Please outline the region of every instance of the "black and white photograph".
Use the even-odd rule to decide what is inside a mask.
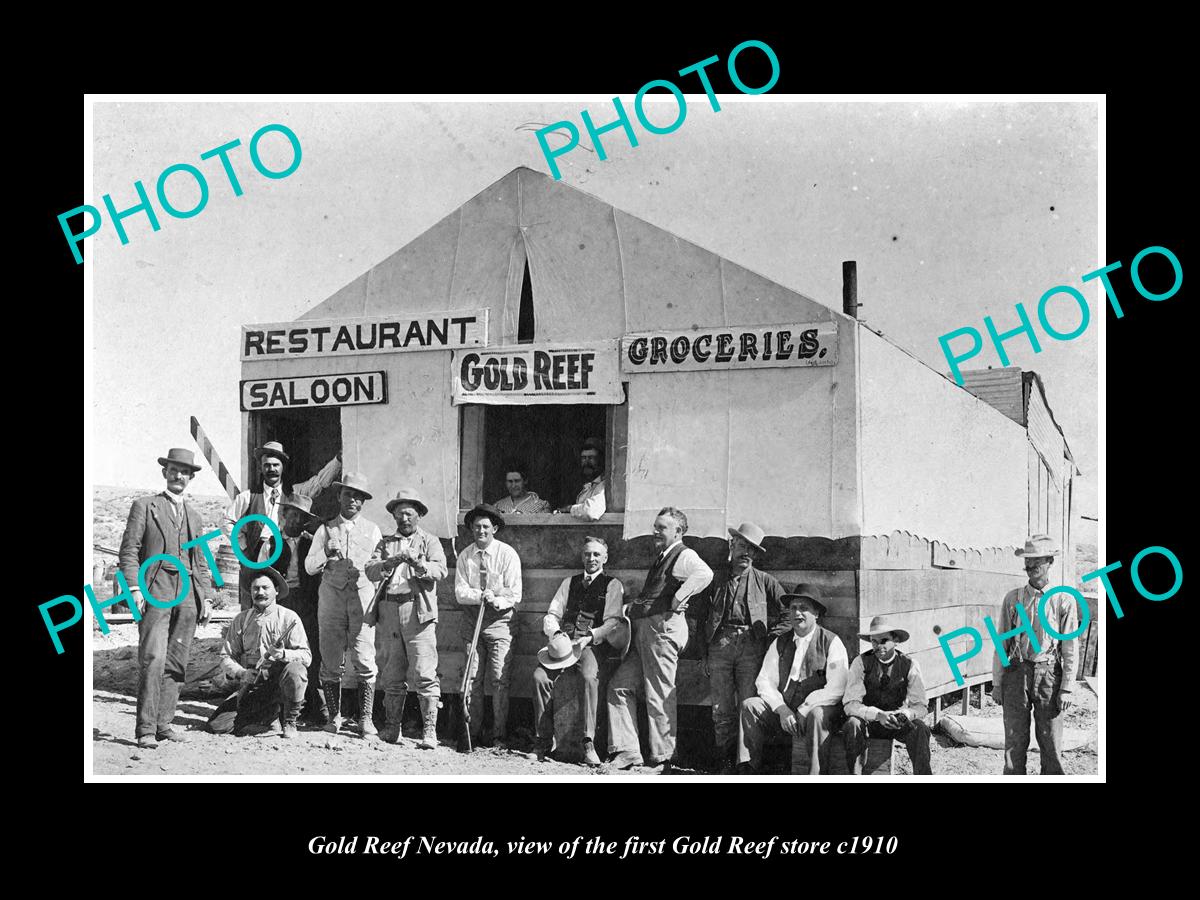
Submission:
[[[753,45],[755,79],[714,63],[715,94],[691,72],[636,96],[279,97],[90,96],[87,142],[92,187],[63,226],[63,253],[81,255],[90,305],[86,386],[91,592],[73,626],[68,603],[44,610],[48,642],[86,632],[87,780],[625,781],[891,777],[1000,781],[1005,775],[1103,781],[1103,556],[1100,338],[1110,300],[1103,277],[1103,95],[806,98],[759,90],[772,69]],[[1171,291],[1175,257],[1153,250],[1135,263],[1147,296]],[[1169,590],[1170,562],[1146,559],[1146,585]]]

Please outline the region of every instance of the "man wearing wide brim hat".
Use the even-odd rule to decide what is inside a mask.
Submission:
[[[841,722],[843,696],[849,664],[846,649],[838,636],[816,622],[828,609],[817,585],[801,583],[787,591],[781,599],[787,606],[793,628],[770,643],[756,682],[757,695],[743,702],[741,712],[741,742],[739,748],[739,770],[752,775],[762,770],[764,745],[773,736],[790,735],[794,746],[800,740],[807,744],[809,763],[808,771],[793,770],[793,774],[819,775],[831,771],[830,737]]]
[[[417,525],[429,509],[415,488],[404,487],[385,505],[396,521],[396,532],[380,541],[366,567],[367,577],[374,582],[387,584],[378,595],[378,623],[376,633],[376,660],[380,671],[379,682],[384,694],[385,725],[379,736],[389,743],[401,744],[401,728],[407,692],[412,691],[419,697],[424,733],[418,746],[422,749],[437,749],[436,727],[440,693],[436,628],[438,619],[437,583],[448,575],[447,563],[440,539]]]
[[[303,715],[308,722],[321,727],[327,723],[328,715],[320,689],[319,671],[320,663],[318,618],[317,614],[319,578],[308,574],[303,566],[312,544],[312,532],[321,519],[312,512],[313,498],[302,494],[288,494],[280,502],[284,543],[280,557],[272,567],[284,574],[288,589],[286,599],[281,599],[281,605],[288,607],[298,614],[306,632],[312,656],[309,668]]]
[[[299,494],[314,497],[331,484],[341,471],[341,451],[315,475],[303,481],[292,483],[287,470],[291,463],[291,458],[278,441],[269,441],[253,450],[258,487],[240,492],[226,512],[221,528],[223,534],[232,545],[234,525],[244,517],[251,514],[264,515],[282,527],[283,523],[282,501],[285,496]],[[247,523],[239,529],[237,539],[239,547],[247,559],[262,561],[274,555],[273,534],[259,521],[255,520]],[[241,608],[246,610],[250,603],[246,583],[239,582],[239,596]]]
[[[318,625],[321,656],[321,675],[325,704],[330,716],[326,730],[334,734],[341,728],[340,683],[346,649],[357,677],[359,689],[359,733],[366,739],[376,739],[378,732],[372,721],[376,668],[374,587],[364,571],[382,537],[379,527],[361,514],[363,506],[371,497],[366,476],[359,473],[345,473],[337,483],[340,514],[317,529],[305,561],[305,569],[311,575],[323,573],[318,592]]]
[[[152,496],[135,498],[131,506],[119,551],[117,587],[123,591],[132,612],[139,616],[139,669],[135,736],[141,749],[155,748],[161,740],[184,741],[187,735],[171,726],[183,681],[197,622],[206,623],[211,611],[211,603],[202,597],[201,586],[206,563],[199,543],[187,548],[188,543],[203,536],[205,531],[200,514],[186,501],[185,490],[199,469],[190,450],[174,448],[158,459],[166,490]],[[153,558],[154,562],[142,573],[141,564]]]
[[[925,688],[920,670],[915,660],[897,649],[897,644],[909,641],[909,632],[888,616],[875,616],[866,629],[859,633],[860,639],[871,643],[872,649],[857,656],[850,665],[842,707],[847,717],[843,730],[848,772],[861,776],[865,764],[868,738],[899,739],[905,743],[916,775],[932,775],[930,764],[930,730],[924,719],[928,712]]]
[[[728,528],[728,569],[715,576],[713,582],[698,598],[698,618],[703,623],[702,662],[711,690],[714,731],[714,753],[710,768],[719,773],[731,773],[735,765],[741,702],[756,695],[755,682],[763,661],[768,641],[787,631],[786,609],[783,604],[784,587],[774,576],[758,569],[754,563],[764,555],[765,531],[754,522],[743,522],[736,528]]]
[[[597,766],[602,763],[595,747],[598,728],[604,724],[600,717],[600,701],[612,673],[628,651],[632,633],[629,619],[622,614],[624,595],[622,582],[602,570],[608,559],[607,542],[601,537],[587,536],[580,551],[584,571],[561,581],[543,620],[543,631],[551,641],[545,651],[549,657],[556,647],[574,646],[578,661],[577,672],[581,679],[582,753],[585,764]],[[555,737],[554,720],[554,693],[561,666],[544,666],[534,672],[534,696],[536,751],[539,758],[545,758]]]
[[[289,596],[289,587],[283,576],[273,568],[245,569],[252,596],[252,608],[238,613],[227,627],[221,649],[221,664],[224,675],[241,683],[240,690],[221,704],[210,718],[208,728],[215,733],[255,734],[277,729],[277,719],[282,720],[282,736],[291,739],[297,737],[297,721],[305,701],[311,653],[306,632],[298,613],[277,603]]]
[[[493,740],[501,747],[506,742],[514,609],[522,597],[521,561],[514,548],[495,537],[496,531],[504,526],[504,517],[490,504],[479,504],[464,516],[465,525],[474,539],[458,556],[456,563],[455,598],[465,614],[461,617],[460,634],[469,649],[474,636],[476,623],[480,623],[479,641],[469,669],[464,676],[468,681],[467,732],[462,736],[461,745],[465,750],[467,735],[474,746],[482,736],[485,695],[491,698],[493,710]]]
[[[1077,662],[1077,639],[1061,640],[1045,630],[1048,622],[1058,634],[1074,634],[1078,629],[1078,610],[1074,598],[1063,591],[1050,596],[1041,615],[1039,610],[1055,558],[1061,549],[1055,540],[1044,534],[1032,535],[1014,554],[1023,558],[1028,583],[1007,593],[994,622],[999,634],[1021,630],[1002,641],[1008,664],[1004,664],[998,646],[993,661],[993,700],[1002,704],[1005,729],[1004,774],[1025,774],[1030,734],[1030,715],[1032,711],[1041,758],[1042,775],[1064,775],[1061,760],[1063,714],[1071,707]]]

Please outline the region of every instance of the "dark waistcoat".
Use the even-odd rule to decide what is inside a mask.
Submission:
[[[573,638],[580,637],[599,624],[603,619],[608,584],[612,581],[612,577],[604,573],[598,574],[588,586],[583,583],[584,575],[580,573],[572,577],[564,612],[561,622],[562,630]]]
[[[810,693],[826,685],[826,670],[829,648],[837,635],[818,624],[802,661],[798,681],[788,681],[796,652],[794,633],[790,631],[779,636],[775,642],[779,658],[779,677],[780,691],[787,706],[795,710]]]
[[[885,710],[896,710],[904,705],[908,691],[908,676],[913,661],[897,649],[890,665],[886,684],[883,680],[884,667],[873,650],[862,654],[865,692],[863,704]]]
[[[645,615],[653,615],[671,612],[675,594],[683,583],[672,574],[677,559],[686,547],[681,541],[662,559],[656,562],[649,570],[641,594],[642,607]]]

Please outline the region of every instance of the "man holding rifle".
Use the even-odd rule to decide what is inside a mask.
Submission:
[[[377,605],[376,658],[383,690],[386,723],[379,736],[388,743],[400,743],[401,725],[406,694],[410,687],[417,692],[420,701],[424,734],[418,745],[421,749],[437,749],[436,729],[440,692],[436,632],[438,613],[436,583],[448,574],[446,558],[438,538],[418,527],[417,523],[429,510],[415,489],[403,488],[386,506],[397,522],[396,533],[380,541],[365,568],[367,578],[381,584]]]
[[[469,749],[472,742],[478,742],[482,727],[484,690],[493,698],[494,727],[493,737],[497,746],[504,746],[507,736],[509,666],[511,654],[513,610],[522,598],[522,577],[520,560],[514,548],[494,538],[496,530],[504,525],[504,519],[492,505],[481,504],[469,511],[463,519],[475,540],[456,557],[455,598],[468,614],[462,618],[462,636],[468,646],[468,665],[464,673],[464,685],[471,702],[464,703],[467,722],[464,749]],[[481,665],[481,654],[487,657]]]
[[[254,570],[243,567],[243,580],[250,585],[252,607],[237,614],[228,626],[221,648],[221,668],[225,675],[241,682],[240,690],[220,705],[209,720],[209,730],[218,734],[250,735],[277,731],[277,720],[282,720],[282,738],[297,738],[297,721],[303,707],[311,654],[303,624],[295,611],[279,605],[276,600],[288,597],[289,589],[286,580],[273,568]]]

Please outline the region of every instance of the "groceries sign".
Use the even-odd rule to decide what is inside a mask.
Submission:
[[[621,368],[625,375],[679,371],[705,371],[793,366],[829,366],[837,363],[837,331],[835,322],[751,326],[734,326],[626,335],[621,342]]]

